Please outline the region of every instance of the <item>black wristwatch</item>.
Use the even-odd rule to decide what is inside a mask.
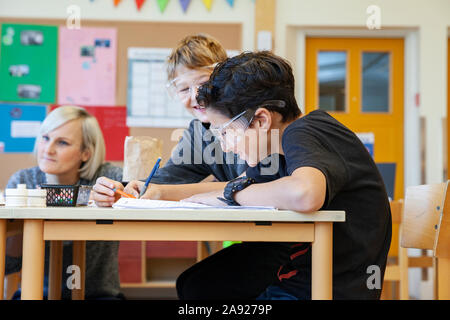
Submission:
[[[239,177],[229,182],[224,189],[224,198],[222,198],[218,197],[218,199],[226,203],[227,205],[232,206],[239,206],[241,205],[234,200],[234,195],[235,193],[244,189],[255,182],[255,179],[244,176],[245,177]]]

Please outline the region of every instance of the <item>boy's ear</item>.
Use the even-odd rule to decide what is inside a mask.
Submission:
[[[255,115],[253,119],[253,126],[258,129],[270,130],[272,123],[272,115],[270,111],[265,108],[260,108],[256,110]]]

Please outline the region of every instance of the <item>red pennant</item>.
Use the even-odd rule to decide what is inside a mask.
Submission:
[[[145,1],[146,0],[135,0],[138,11],[140,11],[140,10],[143,5]]]

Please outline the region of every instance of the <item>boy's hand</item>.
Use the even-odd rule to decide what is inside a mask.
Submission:
[[[217,198],[222,197],[223,197],[223,190],[216,190],[218,191],[214,191],[206,193],[197,194],[185,199],[181,200],[182,201],[192,202],[197,203],[214,206],[227,206],[227,204]]]
[[[162,187],[161,185],[153,184],[149,184],[145,193],[141,198],[142,199],[161,200],[162,196]],[[124,191],[136,197],[137,198],[139,198],[141,190],[145,187],[145,183],[141,181],[132,181],[127,184],[127,185]]]
[[[141,191],[144,187],[145,183],[141,181],[135,180],[131,180],[126,186],[124,190],[124,192],[134,196],[138,199]],[[149,189],[150,188],[150,184],[148,188]]]
[[[124,189],[123,185],[119,182],[105,177],[101,177],[97,179],[96,184],[92,187],[91,197],[95,202],[97,206],[102,207],[109,207],[113,205],[113,204],[120,196],[116,197],[113,189],[116,188],[120,190]]]

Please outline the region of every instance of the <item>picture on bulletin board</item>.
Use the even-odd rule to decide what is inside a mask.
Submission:
[[[117,30],[113,28],[95,28],[69,29],[65,27],[60,27],[59,34],[58,99],[58,104],[72,104],[88,106],[115,106],[116,80],[117,38]]]
[[[0,64],[0,101],[55,103],[56,81],[57,49],[57,27],[53,26],[14,24],[1,24],[1,31]]]
[[[33,152],[36,138],[39,134],[39,130],[42,123],[46,116],[47,107],[38,105],[3,104],[0,104],[0,153],[29,153]]]
[[[372,158],[374,158],[374,150],[375,140],[375,136],[373,132],[368,132],[366,133],[356,133],[357,136],[361,141],[368,151]]]
[[[169,95],[166,88],[167,82],[166,61],[171,52],[171,48],[136,48],[130,47],[128,50],[128,88],[127,103],[128,111],[127,124],[131,127],[167,127],[171,128],[188,127],[192,117],[182,105],[176,99],[172,99]]]
[[[104,137],[106,149],[106,154],[105,161],[123,161],[124,157],[124,145],[125,139],[129,134],[129,129],[126,124],[126,106],[116,106],[112,107],[106,106],[79,106],[83,108],[96,118],[102,131]],[[60,106],[58,105],[51,106],[51,110],[52,110]]]
[[[128,110],[127,125],[133,127],[187,128],[193,117],[176,98],[170,96],[167,89],[167,67],[166,62],[172,51],[170,48],[150,48],[128,47],[128,83],[127,106]],[[238,50],[227,50],[227,56],[232,57],[239,54]]]

